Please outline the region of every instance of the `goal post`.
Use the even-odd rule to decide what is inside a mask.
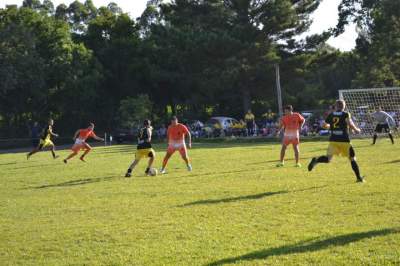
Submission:
[[[397,124],[392,126],[400,126],[400,88],[396,87],[392,88],[379,88],[361,89],[339,90],[339,98],[346,101],[347,109],[352,115],[354,121],[362,130],[362,135],[369,135],[373,134],[376,123],[370,114],[377,110],[380,105],[383,109],[383,110],[393,116]]]

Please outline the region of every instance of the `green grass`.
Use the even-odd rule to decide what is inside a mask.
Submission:
[[[194,172],[188,173],[177,154],[171,161],[166,176],[144,177],[145,162],[141,164],[130,180],[122,177],[134,154],[134,146],[97,147],[88,157],[88,163],[84,164],[76,159],[65,165],[59,160],[54,161],[48,151],[37,154],[28,162],[22,153],[0,155],[0,265],[271,265],[400,265],[400,154],[398,144],[393,146],[386,140],[381,140],[375,147],[371,147],[368,140],[357,140],[354,144],[362,172],[367,176],[367,184],[356,184],[350,165],[344,158],[338,158],[330,165],[318,165],[315,171],[308,173],[305,167],[310,157],[325,154],[327,142],[309,142],[302,145],[303,168],[298,170],[290,159],[282,169],[275,168],[280,146],[276,144],[198,144],[190,153],[193,160]],[[157,146],[156,164],[159,168],[166,146]],[[288,149],[288,158],[293,158],[293,151]],[[60,151],[63,158],[69,151]]]

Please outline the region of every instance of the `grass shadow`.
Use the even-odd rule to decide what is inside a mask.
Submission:
[[[136,151],[136,146],[131,146],[133,147],[122,147],[106,149],[98,150],[93,151],[97,154],[107,154],[124,153],[129,153],[129,152],[134,154]]]
[[[400,233],[400,228],[389,228],[387,229],[375,230],[357,233],[346,234],[329,238],[322,240],[317,241],[311,240],[300,242],[295,244],[282,246],[274,248],[266,249],[261,250],[245,254],[240,256],[222,259],[208,264],[206,265],[210,266],[215,266],[227,264],[233,264],[245,261],[264,260],[272,256],[278,256],[305,253],[323,250],[332,247],[338,247],[343,246],[366,239]]]
[[[56,164],[54,163],[52,164],[39,164],[27,166],[18,167],[16,168],[10,168],[5,170],[19,170],[23,169],[36,168],[40,168],[50,166],[55,166]]]
[[[395,160],[384,163],[386,164],[391,164],[400,163],[400,159],[396,160]]]
[[[74,180],[69,181],[57,184],[45,185],[35,187],[31,187],[28,189],[45,189],[49,188],[66,187],[71,187],[75,186],[84,185],[101,182],[113,180],[112,179],[120,178],[118,177],[113,176],[111,177],[91,178],[82,179]]]
[[[202,173],[196,174],[192,174],[175,176],[174,178],[189,177],[198,177],[214,175],[218,175],[233,174],[243,173],[250,172],[265,171],[265,169],[249,169],[245,170],[236,170],[232,171],[214,172]],[[173,168],[176,170],[180,169],[182,168]]]
[[[276,160],[271,160],[259,162],[252,163],[248,163],[245,165],[257,165],[271,163],[277,163],[281,161],[278,159],[274,159]],[[307,160],[307,161],[313,158],[314,157],[302,157],[301,160]],[[288,158],[290,159],[285,159],[285,162],[290,161],[295,161],[295,158]]]
[[[290,193],[301,192],[312,190],[319,189],[327,187],[327,185],[323,185],[325,186],[313,187],[290,191],[284,190],[286,191],[266,192],[257,194],[225,198],[219,199],[215,199],[201,200],[187,203],[182,205],[178,205],[177,207],[186,207],[200,205],[207,205],[214,204],[227,203],[241,201],[252,200],[256,200],[271,196]]]
[[[7,163],[1,163],[0,166],[13,165],[17,164],[17,162],[11,162]]]
[[[276,195],[290,193],[287,191],[279,191],[275,192],[267,192],[258,194],[235,197],[211,200],[204,200],[196,201],[188,203],[178,206],[179,207],[186,207],[198,205],[205,205],[214,204],[225,203],[241,201],[248,200],[255,200],[260,199],[262,198]]]

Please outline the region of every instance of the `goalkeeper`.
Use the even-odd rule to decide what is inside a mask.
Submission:
[[[377,123],[373,137],[373,145],[375,144],[378,136],[378,133],[387,133],[392,143],[393,144],[394,144],[394,140],[390,127],[390,125],[394,125],[395,128],[396,124],[396,123],[393,117],[383,110],[382,107],[378,107],[378,111],[375,112],[370,115],[375,119]]]

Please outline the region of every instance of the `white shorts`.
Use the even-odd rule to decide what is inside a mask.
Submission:
[[[76,146],[77,145],[80,145],[85,143],[85,140],[77,138],[75,141]]]
[[[186,144],[183,142],[181,143],[169,143],[169,145],[168,145],[170,149],[174,149],[177,150],[182,148],[186,148]]]

